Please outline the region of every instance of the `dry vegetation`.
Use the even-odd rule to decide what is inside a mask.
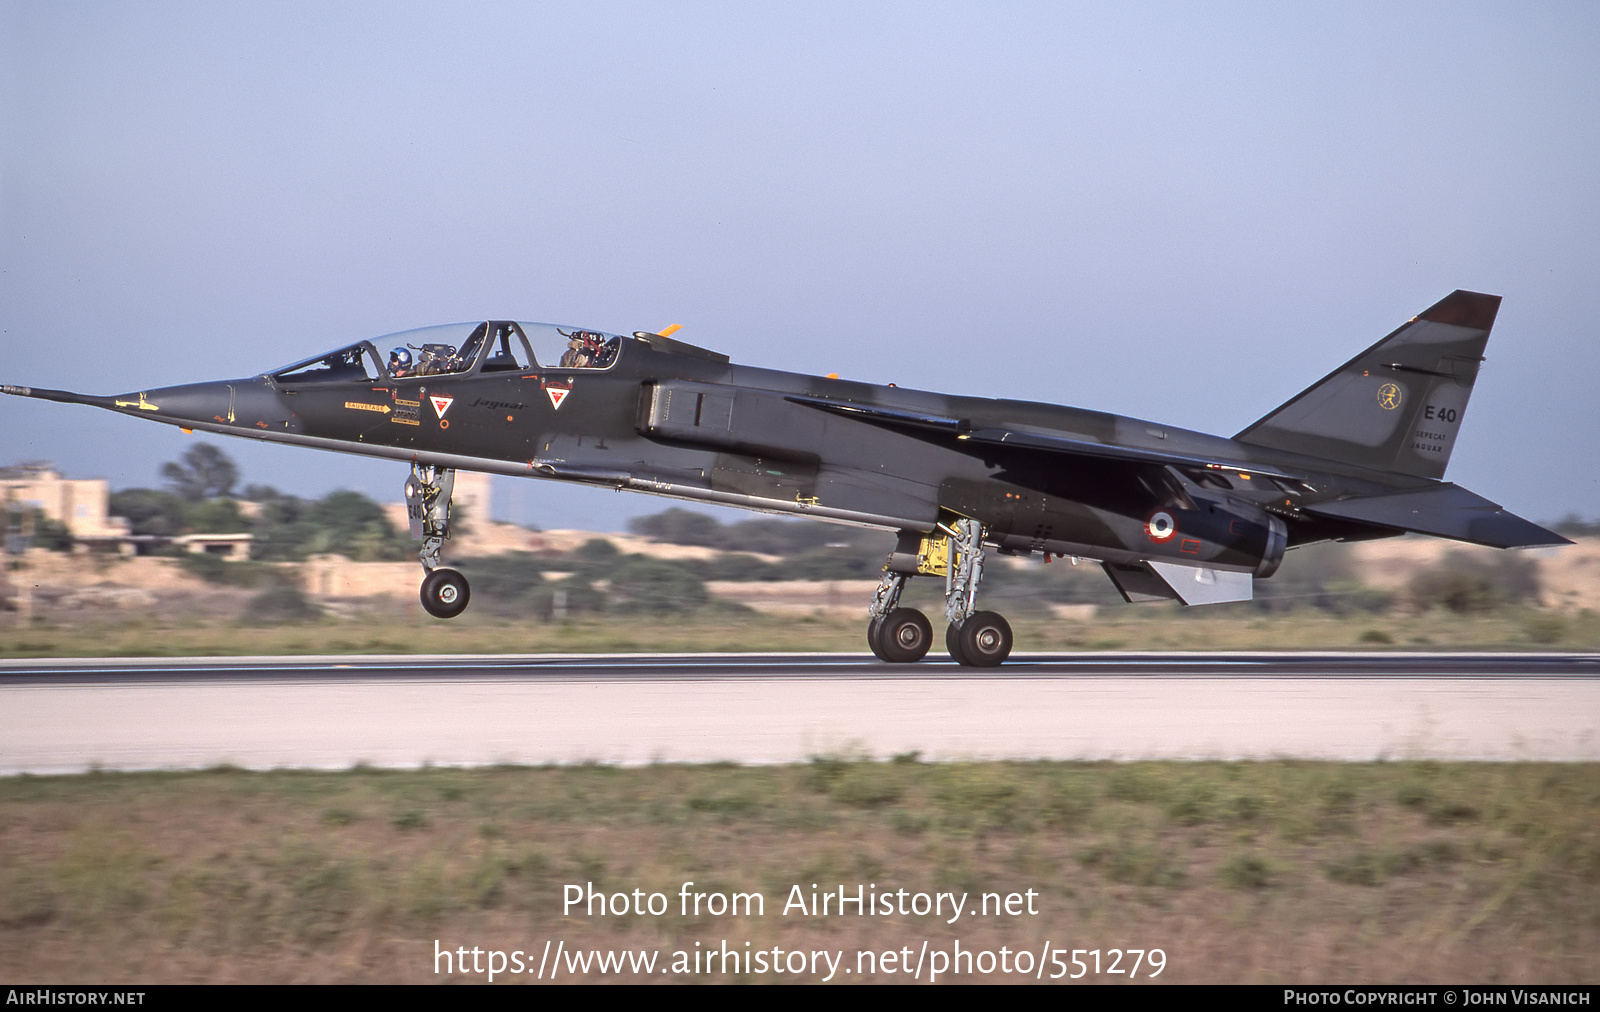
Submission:
[[[661,767],[242,773],[100,774],[0,779],[0,975],[33,981],[433,981],[434,943],[539,953],[548,939],[585,949],[693,949],[695,943],[847,951],[933,944],[973,949],[1162,947],[1169,961],[1160,982],[1588,982],[1600,977],[1600,765],[1380,764],[921,764],[910,756],[883,764],[832,758],[792,767]],[[780,914],[791,884],[967,892],[1037,890],[1039,915],[944,922],[933,917],[821,918]],[[677,892],[686,880],[705,890],[762,892],[765,917],[561,916],[562,885],[589,882],[604,890]]]
[[[559,622],[505,618],[473,611],[448,623],[426,618],[414,604],[348,603],[318,619],[269,625],[240,620],[225,591],[189,606],[180,602],[158,614],[128,617],[80,615],[0,629],[0,657],[248,655],[299,654],[830,651],[866,652],[863,615],[824,614],[777,616],[713,607],[683,616],[585,616]],[[1600,648],[1600,616],[1516,608],[1462,615],[1439,609],[1418,615],[1397,612],[1342,615],[1306,610],[1270,615],[1232,607],[1185,610],[1159,605],[1104,607],[1090,622],[1021,615],[1013,617],[1018,651],[1326,649],[1536,650]]]

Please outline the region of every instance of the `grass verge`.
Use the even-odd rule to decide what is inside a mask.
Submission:
[[[1600,765],[1396,763],[925,764],[905,755],[884,764],[830,756],[802,765],[524,768],[108,774],[0,779],[0,976],[37,981],[435,981],[435,945],[538,954],[549,940],[577,950],[659,950],[664,962],[648,980],[763,979],[758,975],[667,972],[667,953],[719,947],[842,951],[853,968],[857,951],[961,945],[968,950],[1162,948],[1168,963],[1159,980],[1191,982],[1586,982],[1600,977]],[[1036,914],[842,916],[783,910],[790,898],[846,888],[886,893],[951,892],[1002,897],[1033,891]],[[563,911],[567,885],[612,894],[661,893],[667,914]],[[688,892],[762,895],[760,916],[681,912]]]
[[[314,621],[257,626],[184,614],[170,617],[92,618],[0,628],[0,657],[138,656],[379,653],[547,653],[624,652],[865,651],[865,617],[822,614],[778,616],[710,609],[672,618],[643,615],[586,617],[557,622],[506,619],[470,612],[446,623],[398,607],[349,610]],[[1347,650],[1600,650],[1600,617],[1588,612],[1570,616],[1512,608],[1473,617],[1441,612],[1347,616],[1308,611],[1269,615],[1225,608],[1181,610],[1159,606],[1107,607],[1091,622],[1020,616],[1013,621],[1017,651],[1324,649]]]

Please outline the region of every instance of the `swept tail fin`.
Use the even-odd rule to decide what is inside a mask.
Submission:
[[[1496,296],[1457,290],[1233,438],[1241,442],[1399,474],[1436,479],[1443,478],[1501,300]]]

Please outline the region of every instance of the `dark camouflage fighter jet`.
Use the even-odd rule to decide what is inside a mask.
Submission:
[[[422,603],[433,616],[451,618],[467,606],[470,587],[459,572],[439,566],[455,468],[574,482],[888,529],[899,535],[869,609],[868,644],[886,662],[915,662],[928,652],[934,635],[927,616],[897,603],[907,579],[921,574],[944,580],[948,651],[966,666],[998,666],[1012,649],[1006,619],[977,605],[985,554],[1068,556],[1098,561],[1127,601],[1170,599],[1189,605],[1248,600],[1254,580],[1272,576],[1290,548],[1314,542],[1374,539],[1412,532],[1509,549],[1567,541],[1443,479],[1501,298],[1458,290],[1233,437],[1226,439],[1127,417],[1038,403],[963,397],[733,365],[727,357],[650,331],[621,336],[577,328],[504,321],[427,328],[362,342],[251,378],[176,386],[108,398],[6,385],[6,393],[91,405],[196,430],[395,459],[411,465],[405,490],[423,568]]]

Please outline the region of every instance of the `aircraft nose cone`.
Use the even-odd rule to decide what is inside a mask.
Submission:
[[[112,398],[112,407],[129,414],[166,420],[195,421],[213,421],[219,418],[225,419],[228,410],[229,384],[222,382],[205,382],[134,392]]]
[[[260,377],[238,380],[205,382],[134,392],[113,398],[111,406],[124,413],[184,425],[189,422],[216,432],[218,426],[262,428],[281,428],[288,414],[278,402],[277,396]]]

